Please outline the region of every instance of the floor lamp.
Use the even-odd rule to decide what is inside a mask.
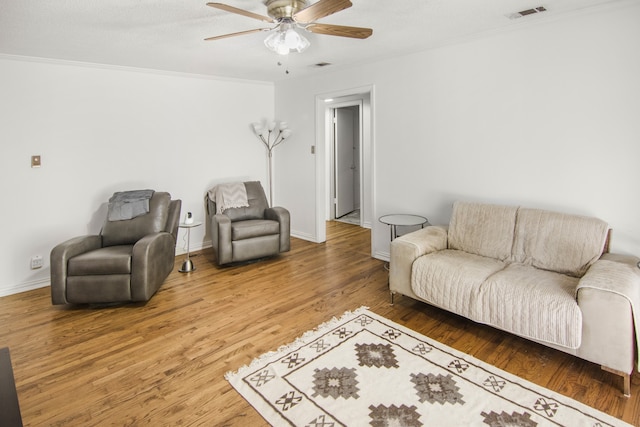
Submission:
[[[254,132],[266,147],[268,154],[268,170],[269,192],[269,205],[273,207],[273,183],[272,160],[272,153],[274,148],[280,144],[291,135],[292,131],[287,126],[287,122],[281,122],[278,124],[274,121],[267,126],[259,123],[254,123],[252,124]]]

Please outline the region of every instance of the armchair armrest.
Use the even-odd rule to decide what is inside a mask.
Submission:
[[[634,341],[640,345],[640,271],[637,266],[638,257],[615,254],[605,254],[589,268],[585,275],[581,278],[576,289],[576,297],[583,316],[583,342],[579,352],[588,351],[599,351],[601,360],[606,360],[605,367],[628,374],[632,372],[635,355],[640,348],[634,348]]]
[[[67,304],[66,293],[67,263],[69,259],[73,257],[92,250],[99,249],[102,245],[102,238],[98,235],[88,235],[76,237],[59,244],[53,248],[50,254],[51,282],[51,296],[53,304]]]
[[[272,220],[278,221],[280,225],[280,252],[285,252],[290,250],[290,214],[288,210],[282,207],[273,207],[265,209],[265,218]]]
[[[231,220],[227,215],[221,214],[211,215],[211,231],[212,245],[217,256],[218,264],[226,264],[232,262],[232,245]]]
[[[429,226],[422,229],[409,233],[397,238],[391,242],[390,251],[390,263],[389,284],[390,292],[393,294],[397,292],[408,296],[415,297],[411,287],[412,264],[420,256],[433,252],[446,249],[448,241],[447,234],[447,227],[441,226]]]
[[[175,242],[173,236],[170,232],[160,232],[148,235],[137,241],[133,247],[132,254],[131,295],[132,301],[145,301],[149,300],[162,284],[164,280],[173,269],[175,260]]]

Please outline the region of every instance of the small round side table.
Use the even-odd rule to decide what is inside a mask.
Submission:
[[[185,273],[195,271],[196,268],[190,258],[190,233],[191,229],[202,225],[202,221],[195,221],[192,223],[180,223],[179,226],[181,228],[185,228],[187,231],[187,251],[186,258],[183,263],[178,272]]]
[[[397,232],[397,226],[421,226],[422,229],[426,225],[430,225],[427,218],[419,215],[407,214],[390,214],[379,217],[379,221],[390,226],[391,237],[391,241],[398,237]]]
[[[407,214],[389,214],[379,217],[379,221],[382,223],[390,226],[391,240],[392,242],[397,236],[397,226],[421,226],[423,229],[426,223],[427,227],[430,224],[427,218],[419,215]],[[385,263],[384,268],[388,271],[390,267],[390,263]]]

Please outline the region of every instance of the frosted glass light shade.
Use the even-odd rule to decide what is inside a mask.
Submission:
[[[297,32],[292,26],[283,26],[276,31],[272,32],[264,41],[266,47],[275,52],[282,55],[287,55],[289,52],[294,51],[301,52],[305,50],[310,46],[310,42],[302,35]]]

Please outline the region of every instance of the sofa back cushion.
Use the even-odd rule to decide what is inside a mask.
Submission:
[[[232,222],[237,221],[260,219],[265,219],[265,210],[269,207],[263,187],[259,181],[252,181],[244,183],[246,190],[249,207],[230,208],[223,211],[223,213],[229,217]],[[210,214],[216,214],[216,204],[208,199],[210,204],[209,209]]]
[[[171,200],[170,194],[166,192],[154,192],[149,202],[149,212],[143,215],[128,220],[112,221],[107,220],[104,225],[101,233],[103,246],[126,245],[134,244],[143,237],[147,235],[160,232],[165,231],[169,213],[169,207]]]
[[[538,209],[520,208],[517,215],[516,234],[512,260],[542,269],[565,274],[576,277],[582,277],[588,269],[602,254],[608,231],[608,224],[600,219],[589,217],[560,213]]]
[[[448,236],[449,248],[463,251],[474,254],[497,259],[503,261],[510,259],[513,246],[517,207],[458,201],[454,203],[452,216],[449,227]]]

